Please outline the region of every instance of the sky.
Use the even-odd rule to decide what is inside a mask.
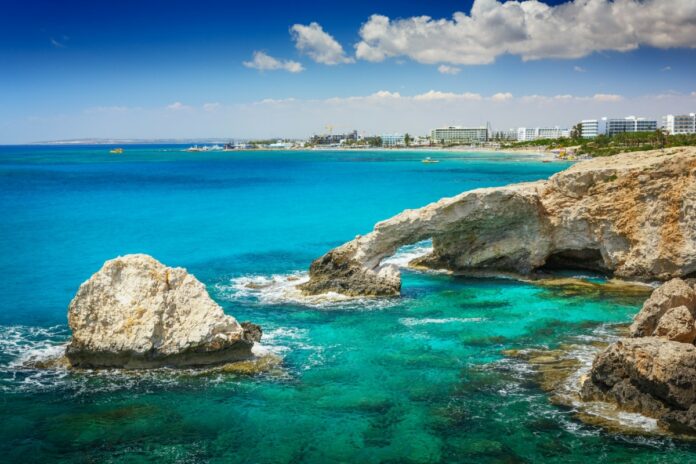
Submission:
[[[478,126],[490,123],[494,129],[543,126],[569,127],[581,119],[635,115],[658,119],[665,114],[696,112],[696,0],[452,1],[304,1],[284,2],[145,0],[116,2],[0,0],[0,145],[84,138],[301,138],[326,131],[343,132],[355,129],[364,134],[399,133],[423,134],[442,125]]]

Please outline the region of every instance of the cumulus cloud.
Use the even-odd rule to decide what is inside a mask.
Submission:
[[[446,65],[443,64],[438,67],[438,71],[443,74],[455,75],[459,73],[461,70],[460,68],[454,66]]]
[[[328,65],[334,65],[354,62],[354,60],[346,55],[342,46],[329,34],[324,31],[321,25],[315,22],[311,22],[308,26],[299,24],[293,25],[290,30],[297,49],[301,52],[306,54],[316,62]]]
[[[595,94],[592,98],[593,100],[601,102],[618,102],[622,100],[624,98],[620,95],[614,94]]]
[[[601,50],[628,51],[643,45],[661,48],[683,47],[696,48],[696,2],[689,0],[577,0],[553,6],[534,0],[500,2],[496,0],[475,0],[469,15],[462,12],[454,13],[452,19],[434,19],[426,15],[394,20],[382,15],[372,15],[359,31],[361,40],[355,46],[357,58],[377,62],[391,57],[404,56],[425,64],[445,63],[469,65],[491,63],[502,54],[519,55],[524,61],[548,58],[579,58]]]
[[[507,92],[503,93],[497,93],[491,96],[491,100],[497,102],[501,102],[509,100],[513,98],[513,96],[510,92]]]
[[[584,68],[580,66],[575,65],[577,66],[574,66],[573,70],[576,72],[582,73],[587,72],[587,69]]]
[[[418,101],[446,100],[481,100],[482,96],[477,93],[470,93],[468,92],[462,93],[442,92],[440,91],[430,90],[430,91],[420,94],[413,96],[413,100]]]
[[[301,63],[290,60],[280,60],[273,57],[262,51],[254,51],[252,61],[244,61],[243,65],[249,68],[256,69],[261,71],[284,70],[293,73],[298,73],[304,70],[304,68]]]
[[[175,102],[167,106],[166,109],[172,111],[176,111],[187,110],[191,109],[191,107],[182,103],[178,101]]]

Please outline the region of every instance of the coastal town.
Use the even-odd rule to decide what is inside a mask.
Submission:
[[[537,151],[547,151],[563,158],[573,158],[591,154],[586,147],[600,144],[612,145],[641,146],[645,149],[660,148],[660,143],[664,145],[669,137],[683,137],[677,145],[691,145],[696,143],[696,113],[682,114],[669,114],[662,117],[660,121],[636,116],[584,119],[570,128],[558,126],[517,127],[504,130],[494,129],[489,122],[480,126],[452,126],[433,128],[425,134],[417,135],[406,133],[386,133],[369,135],[357,130],[334,132],[333,126],[327,125],[324,132],[305,139],[236,140],[220,145],[194,145],[185,150],[190,152],[209,151],[223,151],[261,149],[361,149],[438,148],[517,149],[522,150],[532,148]],[[626,137],[631,138],[630,144],[625,142]]]

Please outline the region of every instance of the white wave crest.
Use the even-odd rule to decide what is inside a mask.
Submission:
[[[590,343],[600,341],[611,343],[619,338],[609,325],[603,325],[595,329],[592,334],[573,337],[580,343],[573,344],[571,349],[565,354],[565,358],[578,360],[581,366],[571,374],[558,388],[557,394],[565,403],[586,414],[596,416],[607,421],[616,423],[625,428],[652,433],[659,432],[657,420],[638,413],[620,411],[614,404],[597,401],[586,402],[580,399],[580,391],[584,380],[589,374],[595,357],[601,351],[600,347]]]
[[[430,254],[433,251],[432,240],[426,240],[402,247],[392,256],[382,261],[381,264],[393,264],[401,268],[406,268],[411,261],[417,258]]]
[[[224,299],[231,301],[239,301],[254,302],[264,305],[270,305],[289,304],[314,307],[322,309],[353,307],[369,309],[377,309],[392,306],[397,302],[393,299],[357,297],[345,295],[333,292],[317,295],[306,295],[297,287],[309,280],[309,274],[305,272],[293,272],[288,274],[274,274],[269,276],[259,275],[244,276],[231,279],[229,284],[218,284],[216,288]]]
[[[399,319],[399,323],[408,327],[414,326],[430,324],[464,323],[481,322],[487,320],[484,318],[475,317],[473,318],[462,318],[450,317],[448,318],[425,318],[421,319],[417,318],[403,318]]]
[[[0,368],[21,366],[29,363],[50,360],[63,355],[69,333],[67,327],[63,326],[43,327],[17,326],[0,326],[0,355],[2,355],[2,362],[0,362]]]

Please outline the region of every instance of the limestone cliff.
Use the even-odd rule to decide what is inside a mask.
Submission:
[[[65,353],[73,367],[110,367],[143,368],[166,366],[176,367],[214,364],[250,358],[252,345],[261,338],[260,327],[247,323],[240,324],[232,317],[224,314],[223,310],[209,296],[204,285],[184,269],[167,267],[148,255],[137,254],[120,257],[106,262],[103,267],[81,286],[69,306],[68,319],[73,336]]]
[[[446,198],[416,210],[408,210],[376,225],[373,231],[334,249],[311,264],[309,281],[300,288],[308,294],[335,292],[351,295],[391,296],[400,293],[400,276],[397,267],[380,264],[401,246],[432,238],[434,252],[419,261],[420,266],[458,271],[485,270],[527,273],[542,267],[568,267],[598,270],[624,278],[651,280],[685,276],[696,271],[696,147],[630,153],[580,162],[544,181],[468,191],[451,198]]]

